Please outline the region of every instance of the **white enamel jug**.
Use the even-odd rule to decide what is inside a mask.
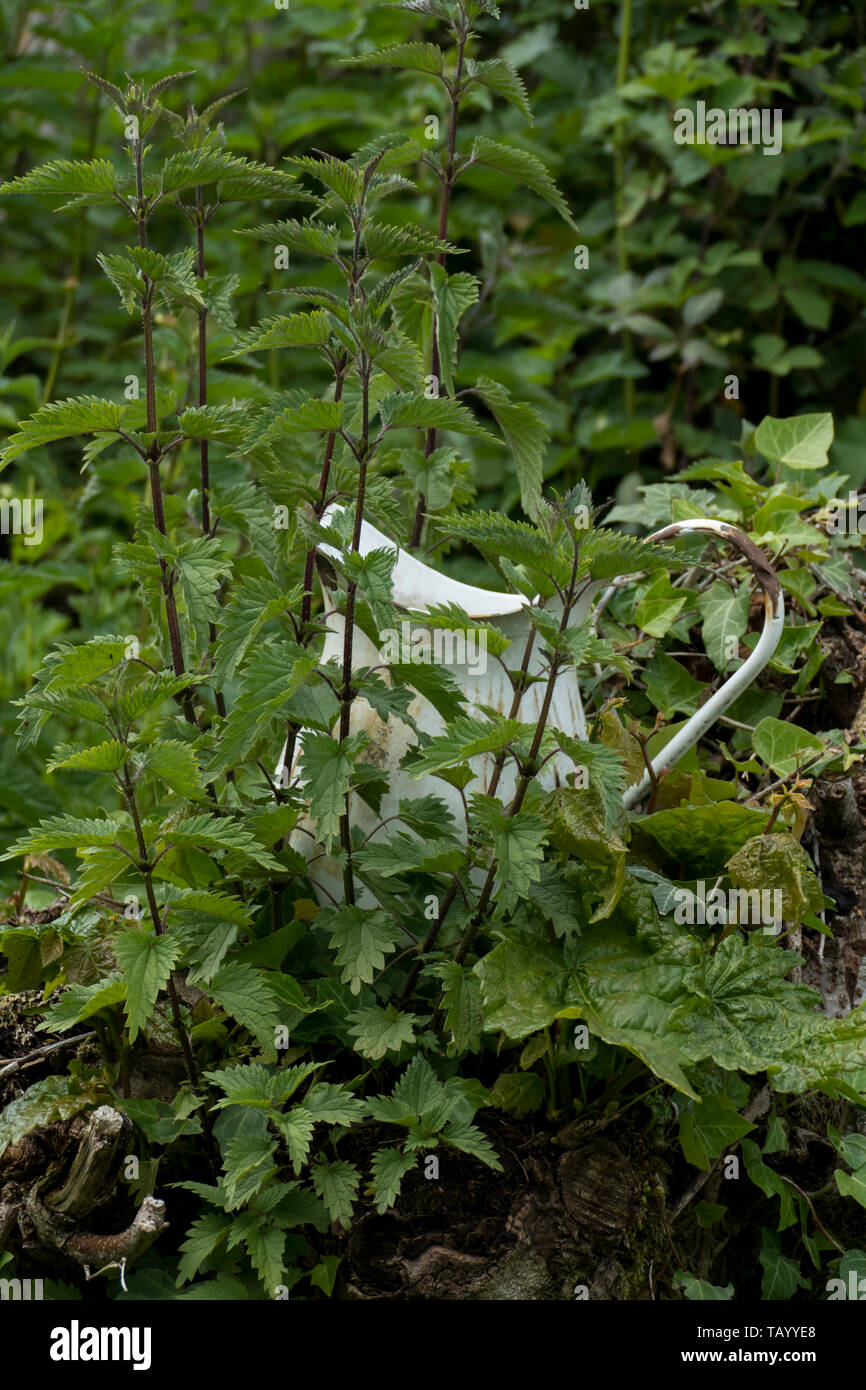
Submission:
[[[503,667],[520,667],[530,630],[525,597],[465,585],[420,562],[367,522],[362,523],[359,553],[385,548],[398,552],[393,572],[393,603],[398,610],[422,614],[439,605],[455,604],[477,621],[491,620],[511,643],[499,662],[491,653],[483,664],[475,652],[454,650],[436,653],[464,695],[469,714],[486,707],[510,716],[514,691]],[[744,534],[727,523],[703,518],[675,523],[646,538],[648,543],[671,541],[677,536],[705,531],[729,542],[747,560],[764,594],[765,620],[761,637],[749,657],[652,760],[655,776],[674,766],[757,676],[776,650],[784,625],[784,605],[778,581],[762,552]],[[434,794],[447,803],[458,827],[466,829],[460,792],[433,775],[412,780],[398,765],[416,739],[412,729],[392,715],[385,723],[360,695],[352,704],[350,733],[366,732],[370,740],[362,757],[380,767],[389,787],[377,815],[357,794],[350,794],[350,822],[371,837],[381,822],[397,814],[400,800]],[[343,900],[343,879],[340,867],[315,840],[315,825],[307,819],[295,830],[290,843],[305,856],[311,881],[322,903]],[[586,739],[586,721],[574,666],[563,670],[556,683],[548,724],[577,739]],[[446,723],[428,699],[418,694],[408,708],[419,729],[433,736],[442,733]],[[340,613],[329,614],[321,661],[343,660],[344,619]],[[567,755],[558,752],[539,772],[537,783],[547,791],[562,783],[575,766]],[[353,668],[380,665],[386,658],[356,625],[353,637]],[[474,777],[463,795],[488,791],[496,756],[488,752],[470,760]],[[524,692],[516,718],[532,724],[539,718],[545,683],[539,680]],[[593,620],[590,613],[602,585],[595,584],[582,596],[571,617],[574,626]],[[516,771],[511,760],[502,771],[494,794],[506,806],[516,789]],[[649,772],[623,796],[627,810],[637,807],[650,788]],[[433,644],[435,630],[416,618],[411,621],[411,638]],[[541,642],[534,643],[527,672],[533,676],[542,672]],[[287,782],[295,786],[304,731],[300,732]],[[285,744],[275,774],[276,785],[285,784]],[[335,507],[321,518],[324,526],[332,523]],[[320,547],[323,554],[338,554],[326,545]]]

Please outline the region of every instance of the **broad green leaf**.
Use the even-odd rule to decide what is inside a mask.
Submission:
[[[125,1008],[130,1041],[134,1042],[152,1015],[158,994],[164,987],[180,953],[181,945],[176,937],[168,933],[158,936],[138,928],[129,928],[120,933],[115,940],[114,950],[121,968],[126,987]]]
[[[514,460],[521,496],[521,504],[525,513],[532,517],[536,516],[541,496],[543,477],[543,462],[550,433],[546,425],[534,408],[527,404],[513,401],[509,392],[505,387],[485,376],[480,376],[475,389],[498,423]]]
[[[828,451],[834,436],[833,416],[828,413],[810,414],[783,419],[766,416],[755,432],[755,445],[770,462],[786,465],[794,469],[814,469],[826,467],[828,462]]]
[[[752,738],[753,748],[758,757],[779,776],[788,777],[799,767],[824,750],[825,746],[818,738],[796,725],[773,717],[766,717],[756,725]]]
[[[340,1223],[344,1229],[348,1230],[351,1222],[352,1212],[361,1175],[355,1165],[345,1160],[340,1160],[327,1164],[314,1164],[311,1171],[313,1187],[323,1202],[331,1219]]]
[[[347,1016],[349,1032],[355,1039],[354,1049],[372,1061],[379,1061],[390,1052],[399,1053],[404,1045],[414,1042],[414,1024],[418,1021],[415,1015],[398,1011],[392,1004],[384,1008],[377,1005],[371,1005]]]
[[[435,75],[442,75],[444,68],[444,54],[435,44],[416,42],[404,42],[391,44],[375,51],[358,55],[342,60],[344,63],[356,66],[388,66]]]
[[[499,143],[484,135],[479,135],[474,140],[469,162],[489,166],[531,189],[553,206],[570,226],[576,227],[565,200],[544,166],[536,156],[525,150]]]
[[[342,968],[341,982],[349,984],[352,994],[359,995],[362,984],[371,984],[376,973],[384,967],[386,955],[394,951],[401,934],[400,929],[383,910],[365,910],[349,905],[334,909],[330,908],[321,910],[315,924],[330,933],[331,948],[336,950],[336,964]]]
[[[395,1147],[383,1147],[374,1154],[370,1165],[373,1179],[372,1184],[377,1212],[381,1214],[391,1207],[399,1193],[403,1179],[408,1172],[416,1166],[416,1158],[414,1154],[407,1154]]]
[[[119,434],[124,427],[124,421],[129,409],[127,405],[88,396],[82,396],[42,406],[34,415],[20,424],[16,432],[9,437],[0,451],[0,467],[4,467],[19,455],[48,443],[82,434]]]
[[[738,644],[748,628],[749,594],[747,585],[743,585],[734,593],[727,585],[715,580],[710,587],[697,597],[697,606],[703,620],[702,637],[706,651],[718,671],[726,671],[731,660],[736,658]]]
[[[62,1075],[51,1075],[27,1088],[21,1095],[7,1105],[0,1113],[0,1157],[10,1144],[16,1143],[33,1129],[57,1120],[67,1119],[94,1105],[94,1100],[89,1094],[76,1091],[77,1082],[71,1077]]]

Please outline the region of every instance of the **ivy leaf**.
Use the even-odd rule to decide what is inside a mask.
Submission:
[[[787,777],[816,754],[824,751],[825,746],[818,738],[797,726],[776,718],[769,716],[759,721],[752,736],[753,747],[757,756],[780,777]]]
[[[757,428],[754,438],[756,448],[769,460],[794,469],[814,469],[828,467],[828,451],[834,436],[833,416],[829,413],[810,414],[784,419],[767,416]]]
[[[792,1298],[800,1287],[806,1289],[811,1287],[809,1281],[803,1278],[798,1264],[782,1254],[780,1237],[777,1232],[767,1227],[762,1227],[762,1246],[759,1257],[763,1269],[762,1284],[762,1299],[767,1300],[786,1300]]]
[[[726,1286],[714,1286],[709,1283],[681,1270],[677,1270],[673,1279],[673,1286],[682,1290],[684,1297],[691,1301],[728,1301],[733,1298],[734,1290],[733,1283]]]
[[[748,628],[749,590],[744,583],[736,593],[721,581],[714,581],[709,589],[700,594],[697,599],[697,606],[703,620],[702,635],[705,648],[717,670],[721,672],[728,668],[731,658],[728,651],[733,639],[740,640]]]
[[[0,1157],[10,1144],[16,1143],[33,1129],[52,1122],[69,1118],[94,1104],[92,1097],[86,1091],[77,1093],[72,1089],[77,1083],[73,1077],[51,1075],[27,1088],[22,1094],[5,1106],[0,1114]]]
[[[179,940],[168,934],[158,936],[137,928],[129,928],[120,933],[114,943],[114,950],[121,968],[126,986],[126,1014],[130,1039],[133,1043],[152,1015],[158,994],[164,988],[181,949]]]

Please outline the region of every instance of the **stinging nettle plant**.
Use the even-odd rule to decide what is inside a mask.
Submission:
[[[803,765],[849,766],[836,741],[756,728],[754,751],[778,768],[780,787],[753,804],[722,793],[707,769],[653,782],[650,814],[634,831],[621,797],[659,747],[650,696],[669,721],[699,698],[658,644],[697,622],[719,676],[730,664],[723,638],[751,636],[744,569],[718,571],[702,537],[686,542],[686,560],[594,523],[592,496],[583,484],[542,497],[547,429],[539,413],[489,373],[464,375],[460,351],[486,287],[450,259],[469,252],[449,240],[460,182],[475,166],[516,182],[573,224],[562,196],[535,155],[471,129],[472,111],[501,98],[530,120],[525,86],[503,58],[480,59],[473,29],[499,17],[494,4],[412,0],[400,8],[441,28],[441,45],[414,38],[346,61],[397,70],[442,89],[446,132],[441,150],[404,134],[374,139],[351,156],[291,155],[286,173],[229,154],[217,116],[229,97],[180,117],[161,102],[179,76],[124,89],[91,77],[120,113],[128,162],[53,162],[2,190],[116,207],[132,221],[131,245],[98,258],[140,331],[144,401],[80,397],[41,408],[8,439],[2,461],[84,434],[86,468],[97,469],[110,448],[134,455],[144,489],[133,536],[114,551],[120,575],[145,601],[138,636],[105,634],[51,653],[21,704],[21,747],[40,748],[63,729],[47,770],[91,777],[90,810],[45,818],[5,854],[25,859],[17,910],[38,875],[64,899],[47,932],[18,915],[23,940],[6,987],[45,990],[46,1030],[61,1036],[85,1024],[96,1031],[102,1064],[75,1063],[30,1100],[44,1120],[107,1101],[130,1115],[146,1155],[140,1193],[171,1179],[202,1202],[171,1276],[206,1282],[214,1297],[280,1297],[302,1278],[330,1293],[337,1268],[321,1241],[369,1203],[384,1213],[432,1150],[466,1153],[498,1173],[502,1160],[475,1117],[485,1107],[558,1119],[599,1112],[634,1082],[637,1101],[664,1087],[682,1116],[683,1151],[700,1167],[719,1137],[745,1137],[746,1077],[764,1071],[778,1092],[853,1086],[866,1023],[815,1014],[813,993],[786,978],[798,958],[759,931],[683,929],[667,908],[691,867],[739,887],[780,886],[787,933],[818,920],[826,901],[803,848]],[[510,708],[472,711],[445,669],[357,655],[358,631],[374,646],[402,620],[393,598],[394,550],[361,546],[365,518],[406,547],[471,546],[526,607],[530,635],[515,656],[495,621],[484,624],[490,656],[505,670]],[[305,206],[306,214],[249,227],[232,246],[286,248],[293,268],[285,292],[303,307],[237,330],[237,277],[207,274],[224,204],[261,198]],[[806,459],[830,417],[761,425],[746,473],[734,464],[699,495],[700,507],[750,529],[775,492],[771,473]],[[473,509],[472,443],[496,447],[518,483],[526,521]],[[406,772],[425,788],[382,816],[387,787],[368,712],[407,731]],[[553,716],[556,681],[572,669],[591,703],[586,739],[574,739]],[[150,1051],[181,1057],[174,1082],[155,1099],[140,1099],[133,1083]],[[317,855],[337,862],[343,891],[322,906],[311,897]],[[675,519],[667,487],[621,519],[651,526]],[[615,591],[590,622],[585,602],[593,587],[635,579],[639,599]],[[427,622],[464,631],[478,622],[452,605],[424,615]],[[321,658],[329,621],[339,615],[346,639],[336,659]],[[820,488],[790,480],[805,509],[828,503]],[[189,244],[159,251],[161,231],[189,225]],[[813,650],[814,634],[795,624],[786,655]],[[483,794],[471,789],[472,761],[485,755],[491,771]],[[418,729],[424,700],[442,721],[435,737]],[[153,146],[167,128],[178,148],[159,161]],[[278,368],[264,383],[256,374],[261,352]],[[296,386],[279,389],[284,354]],[[759,1186],[765,1164],[744,1146]],[[636,674],[644,707],[628,707]],[[431,186],[433,214],[417,214]],[[18,1133],[4,1116],[0,1142]]]

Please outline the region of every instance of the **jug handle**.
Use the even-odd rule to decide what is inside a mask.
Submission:
[[[748,658],[674,736],[651,762],[653,777],[646,771],[642,779],[628,788],[623,797],[623,804],[628,811],[634,809],[649,791],[653,779],[673,767],[689,749],[693,747],[716,720],[754,681],[777,649],[784,626],[784,602],[779,580],[764,554],[746,534],[726,522],[704,518],[697,518],[675,523],[646,537],[646,543],[664,543],[678,536],[704,532],[718,536],[739,551],[750,567],[763,593],[765,614],[764,625],[759,641]]]

